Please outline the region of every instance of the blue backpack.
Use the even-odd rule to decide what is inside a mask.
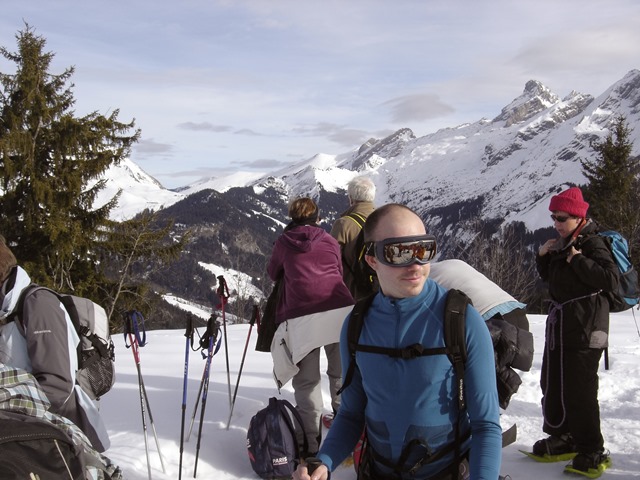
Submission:
[[[618,290],[609,294],[610,308],[610,312],[622,312],[637,305],[640,301],[640,289],[637,270],[633,266],[630,259],[629,254],[628,242],[619,232],[609,230],[598,233],[604,238],[620,271],[620,282]]]

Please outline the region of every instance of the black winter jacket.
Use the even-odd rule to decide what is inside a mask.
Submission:
[[[556,324],[552,334],[557,345],[572,348],[604,348],[608,346],[609,319],[609,304],[606,293],[614,291],[619,287],[619,270],[604,239],[597,234],[599,226],[589,219],[576,239],[568,238],[563,241],[561,248],[542,256],[536,255],[537,269],[542,279],[548,283],[550,296],[556,304],[563,304],[561,310],[548,317],[547,324],[555,318],[557,322],[561,322],[562,328]],[[583,253],[576,255],[567,263],[571,245]]]

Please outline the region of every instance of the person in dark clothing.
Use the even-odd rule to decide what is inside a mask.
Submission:
[[[538,273],[548,285],[551,302],[548,315],[540,385],[542,389],[543,431],[551,436],[534,444],[532,453],[558,460],[573,459],[573,469],[587,471],[609,462],[601,431],[598,397],[598,367],[603,351],[608,345],[609,317],[609,305],[606,293],[618,288],[619,278],[618,269],[604,239],[597,235],[598,225],[587,217],[588,203],[584,201],[581,190],[575,186],[551,198],[549,209],[559,238],[550,239],[540,247],[536,258]]]

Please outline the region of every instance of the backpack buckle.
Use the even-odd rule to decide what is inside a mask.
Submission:
[[[413,359],[421,356],[424,351],[424,347],[421,344],[417,343],[406,347],[401,351],[401,358],[406,359]]]

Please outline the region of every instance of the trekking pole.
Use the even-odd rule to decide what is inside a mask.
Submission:
[[[185,362],[184,371],[183,390],[181,428],[180,441],[179,472],[179,480],[182,478],[182,465],[183,455],[184,437],[185,419],[187,395],[188,375],[189,355],[189,351],[193,346],[193,319],[191,314],[188,314],[185,335],[186,339],[185,354]]]
[[[230,424],[231,419],[234,407],[239,385],[245,359],[250,338],[253,326],[257,319],[259,324],[259,317],[260,315],[258,305],[254,305],[252,317],[250,321],[250,325],[245,345],[236,383],[233,395],[229,417],[226,429],[229,430]]]
[[[200,397],[202,390],[203,387],[206,370],[205,370],[202,377],[197,395],[196,396],[196,401],[191,418],[189,430],[187,436],[186,441],[189,441],[192,431],[194,424],[195,418],[199,404]]]
[[[229,294],[227,284],[223,276],[220,275],[217,277],[219,285],[217,291],[221,303],[223,331],[224,339],[226,363],[228,386],[229,404],[231,408],[232,402],[230,376],[229,357],[227,337],[225,306],[229,297]]]
[[[203,388],[205,382],[205,378],[208,373],[205,364],[205,369],[204,369],[198,392],[196,396],[196,401],[193,412],[191,418],[190,425],[186,441],[189,441],[191,435],[195,420],[195,418],[199,404],[200,399]],[[199,345],[201,350],[203,350],[208,347],[209,340],[206,332],[200,339]],[[220,347],[220,341],[219,339],[214,352],[214,356],[217,353]],[[201,351],[203,359],[207,359],[207,354]],[[215,317],[212,313],[212,317],[215,322]],[[209,325],[207,324],[207,330]]]
[[[132,351],[137,370],[139,387],[143,428],[149,480],[151,480],[151,467],[149,455],[147,427],[146,422],[146,414],[148,413],[150,424],[152,428],[163,472],[166,473],[163,458],[161,452],[146,390],[141,372],[139,348],[146,345],[146,332],[144,329],[144,319],[141,313],[137,311],[130,311],[125,313],[124,331],[125,341],[125,346],[132,349]],[[128,334],[130,345],[126,342]],[[142,338],[140,334],[140,328],[142,328]]]
[[[196,478],[200,447],[202,430],[207,398],[210,374],[210,368],[212,356],[214,355],[214,345],[219,332],[219,327],[215,321],[215,317],[212,315],[207,326],[207,335],[209,344],[206,365],[205,363],[204,385],[202,389],[202,403],[200,415],[200,420],[197,441],[194,471],[194,478]]]

